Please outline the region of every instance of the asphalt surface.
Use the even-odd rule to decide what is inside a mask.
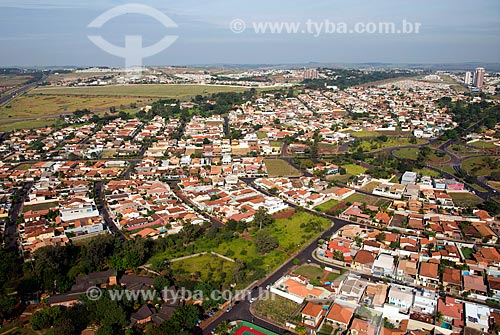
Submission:
[[[23,185],[18,194],[18,201],[12,204],[9,213],[9,219],[10,223],[5,229],[5,235],[9,237],[10,242],[8,247],[13,249],[17,249],[18,245],[16,236],[17,228],[16,221],[19,216],[22,212],[25,197],[33,185],[32,181]]]

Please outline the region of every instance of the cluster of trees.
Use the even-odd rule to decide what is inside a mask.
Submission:
[[[307,79],[302,82],[306,88],[315,89],[322,89],[326,86],[336,86],[342,89],[349,87],[377,81],[400,77],[404,77],[415,76],[415,73],[410,71],[369,71],[341,69],[335,69],[330,71],[331,73],[329,79]]]

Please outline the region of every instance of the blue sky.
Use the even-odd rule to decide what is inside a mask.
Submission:
[[[179,40],[162,52],[144,60],[145,65],[174,65],[218,63],[253,64],[322,62],[339,63],[383,62],[394,63],[500,62],[500,1],[496,0],[328,0],[214,0],[206,1],[184,0],[164,0],[132,1],[158,9],[177,23],[178,28],[166,28],[152,18],[135,14],[128,14],[112,19],[100,29],[86,27],[92,20],[110,8],[132,2],[119,0],[92,0],[84,1],[54,0],[0,0],[0,66],[66,65],[89,66],[95,65],[124,66],[124,59],[105,53],[88,39],[87,35],[101,35],[111,43],[123,46],[125,34],[143,35],[144,45],[151,45],[166,35],[177,35]],[[398,26],[402,20],[421,23],[420,34],[323,34],[318,37],[307,34],[256,34],[251,27],[252,22],[275,21],[305,23],[308,19],[316,21],[345,22],[350,26],[357,22],[395,22]],[[230,21],[238,18],[244,20],[249,28],[241,34],[234,34],[229,28]]]

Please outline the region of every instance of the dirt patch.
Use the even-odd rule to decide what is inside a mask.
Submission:
[[[340,202],[340,203],[336,205],[327,211],[326,213],[330,215],[335,215],[338,213],[343,211],[348,208],[347,204],[344,202]]]
[[[274,219],[286,219],[291,217],[295,214],[295,210],[293,209],[289,209],[273,214],[272,217]]]

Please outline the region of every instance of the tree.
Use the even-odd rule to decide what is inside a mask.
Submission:
[[[380,233],[376,235],[376,240],[380,242],[384,242],[386,238],[386,234],[384,232],[380,232]]]
[[[226,320],[225,320],[218,325],[215,330],[215,333],[220,335],[224,335],[228,333],[229,333],[231,327],[230,326],[228,321]]]
[[[260,230],[261,229],[266,226],[270,225],[273,221],[266,208],[262,207],[260,207],[256,212],[254,215],[253,224],[254,226],[258,226]]]
[[[300,335],[305,335],[307,330],[306,329],[304,325],[303,325],[300,324],[295,327],[295,332]]]
[[[264,254],[268,253],[268,252],[273,250],[279,246],[279,243],[277,238],[266,231],[261,230],[260,229],[255,236],[255,240],[256,246],[259,251],[259,253]]]

